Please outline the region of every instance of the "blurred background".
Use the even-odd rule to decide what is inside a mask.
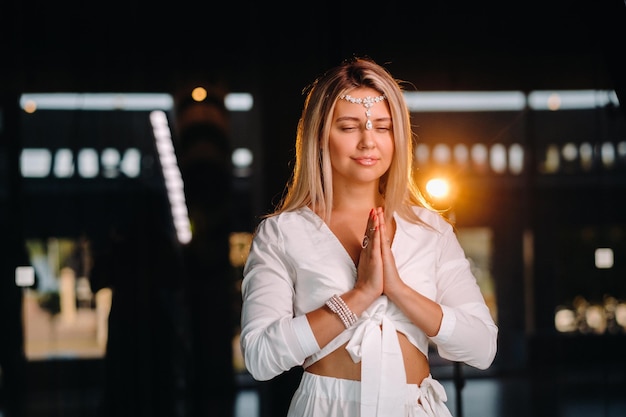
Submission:
[[[447,209],[500,331],[498,355],[492,367],[484,372],[443,360],[432,351],[432,372],[445,386],[454,416],[626,416],[626,163],[626,68],[622,58],[626,45],[626,13],[624,0],[477,2],[373,2],[323,1],[281,5],[260,2],[156,3],[131,0],[101,3],[6,0],[0,8],[1,63],[0,78],[0,416],[181,416],[273,417],[283,415],[299,377],[297,369],[263,384],[249,378],[237,347],[241,273],[255,225],[280,197],[290,173],[296,127],[304,100],[303,89],[326,69],[353,55],[372,57],[403,81],[416,135],[416,179],[436,206]]]

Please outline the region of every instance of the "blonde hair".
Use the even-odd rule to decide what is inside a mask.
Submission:
[[[400,81],[395,79],[386,69],[367,58],[352,58],[327,71],[308,86],[303,111],[297,127],[294,168],[284,194],[275,211],[267,216],[270,216],[311,205],[325,221],[329,222],[333,204],[332,173],[328,149],[329,135],[336,100],[342,95],[355,88],[362,87],[372,88],[385,95],[389,106],[393,123],[394,156],[389,169],[380,180],[379,191],[384,198],[384,210],[389,216],[395,213],[407,220],[422,223],[412,207],[416,205],[435,210],[426,200],[413,179],[413,161],[414,136],[410,122],[410,114],[405,102]]]

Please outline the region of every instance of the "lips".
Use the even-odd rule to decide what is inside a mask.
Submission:
[[[354,158],[355,161],[360,164],[366,166],[370,166],[375,164],[378,162],[379,158],[367,156],[366,157],[362,157]]]

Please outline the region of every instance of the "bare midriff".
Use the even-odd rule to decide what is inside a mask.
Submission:
[[[314,363],[305,369],[308,372],[318,375],[353,380],[361,380],[361,363],[354,363],[348,352],[345,348],[347,343],[346,343],[323,358]],[[421,384],[422,380],[429,375],[430,371],[428,360],[424,354],[412,344],[409,341],[404,334],[398,332],[398,338],[403,357],[406,374],[406,382],[410,384]]]

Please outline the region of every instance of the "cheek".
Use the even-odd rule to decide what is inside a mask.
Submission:
[[[329,160],[332,166],[338,165],[337,164],[337,162],[341,154],[341,149],[331,143],[330,143],[327,149],[328,155]]]
[[[331,158],[336,157],[338,157],[346,154],[349,153],[349,145],[343,142],[339,141],[335,141],[331,140],[328,145],[328,151]]]
[[[379,149],[387,155],[387,156],[392,157],[395,151],[395,146],[394,142],[393,137],[392,137],[380,142]]]

